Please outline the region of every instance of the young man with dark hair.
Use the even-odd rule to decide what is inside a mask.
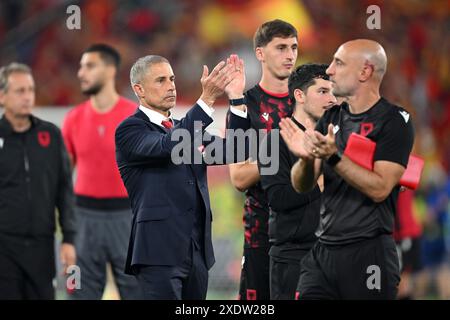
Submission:
[[[73,167],[78,169],[75,183],[76,209],[78,232],[75,243],[78,253],[78,264],[82,273],[82,286],[71,293],[72,299],[101,299],[106,283],[107,263],[110,263],[121,299],[135,299],[140,297],[139,289],[136,280],[123,272],[126,258],[127,247],[131,226],[131,212],[127,192],[121,180],[115,159],[115,147],[114,134],[117,126],[137,109],[137,104],[119,95],[115,88],[115,80],[120,62],[120,54],[113,48],[104,44],[95,44],[85,50],[82,56],[78,73],[82,92],[89,96],[88,100],[77,106],[67,114],[62,129],[64,138]]]
[[[101,44],[94,44],[87,48],[83,53],[97,53],[101,56],[100,57],[106,64],[113,65],[118,69],[119,69],[121,63],[121,59],[120,55],[116,49],[108,45],[99,43]]]
[[[257,30],[254,37],[254,47],[256,58],[260,61],[262,68],[262,77],[259,83],[245,93],[245,102],[248,108],[248,127],[257,130],[261,129],[267,132],[274,128],[278,128],[278,123],[281,118],[292,115],[292,104],[289,98],[288,89],[288,78],[295,66],[298,48],[297,37],[297,30],[290,24],[279,19],[263,23]],[[266,300],[270,298],[269,279],[269,244],[268,229],[269,209],[266,197],[261,186],[256,159],[242,163],[230,165],[230,175],[232,184],[240,191],[245,192],[244,217],[245,236],[239,297],[243,300]],[[243,103],[230,101],[232,103]]]
[[[290,152],[284,141],[279,137],[278,130],[272,130],[262,142],[260,148],[261,153],[271,159],[271,163],[258,161],[261,177],[261,184],[266,193],[270,208],[269,229],[269,239],[271,246],[269,253],[270,257],[270,300],[294,300],[300,273],[300,262],[312,247],[317,239],[315,235],[319,221],[320,198],[321,194],[318,184],[312,191],[297,193],[293,188],[290,180],[290,170],[298,158]],[[289,77],[289,94],[295,105],[291,119],[301,130],[305,130],[304,124],[308,120],[315,124],[325,112],[335,104],[336,100],[331,91],[332,85],[326,72],[328,66],[323,64],[305,64],[298,67]],[[264,174],[263,169],[273,164],[274,161],[278,161],[278,169],[275,174]],[[279,142],[279,153],[271,154],[276,148],[272,149],[273,143]],[[271,139],[275,133],[275,140]]]

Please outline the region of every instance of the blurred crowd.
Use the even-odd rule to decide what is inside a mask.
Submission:
[[[0,4],[0,66],[15,60],[26,63],[32,67],[37,84],[37,105],[73,106],[83,100],[76,75],[82,50],[95,42],[103,42],[114,45],[122,55],[122,66],[117,87],[121,94],[133,98],[128,79],[128,71],[133,62],[142,55],[154,53],[167,57],[171,62],[175,72],[179,104],[191,104],[200,93],[199,80],[203,63],[212,66],[233,51],[242,56],[246,63],[248,86],[253,85],[260,75],[259,65],[254,57],[252,45],[252,33],[262,21],[278,17],[299,25],[299,63],[311,61],[328,63],[339,44],[354,38],[369,38],[378,41],[385,47],[388,57],[388,71],[383,84],[382,93],[390,100],[404,107],[413,114],[416,132],[415,153],[423,157],[426,163],[421,186],[415,196],[414,211],[422,227],[422,254],[424,269],[417,277],[417,297],[433,296],[450,299],[450,82],[449,67],[450,47],[448,33],[450,26],[450,2],[443,0],[420,1],[388,0],[302,0],[259,1],[223,0],[210,1],[202,0],[103,0],[87,1],[36,0],[30,1],[2,0]],[[366,27],[367,7],[375,4],[381,8],[381,30],[371,30]],[[71,3],[81,7],[81,30],[69,30],[65,23],[70,14],[65,11]]]

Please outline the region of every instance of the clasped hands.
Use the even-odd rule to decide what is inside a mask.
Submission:
[[[221,96],[224,92],[227,94],[229,99],[237,99],[242,98],[245,87],[245,76],[244,61],[235,54],[233,54],[224,61],[219,62],[210,73],[206,65],[203,66],[203,73],[201,78],[201,82],[203,91],[200,99],[202,99],[207,105],[212,106],[217,98]]]
[[[293,154],[305,160],[312,160],[316,158],[326,160],[337,151],[335,140],[334,126],[329,123],[327,135],[324,135],[319,132],[314,130],[313,122],[308,119],[304,125],[306,129],[304,132],[289,118],[285,118],[281,120],[280,125],[281,130],[280,133],[282,137]]]

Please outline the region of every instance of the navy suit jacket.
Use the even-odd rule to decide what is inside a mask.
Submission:
[[[215,262],[211,238],[211,227],[212,217],[207,182],[207,166],[204,161],[200,164],[174,164],[171,159],[172,149],[180,142],[170,139],[177,128],[185,129],[193,136],[207,133],[203,131],[213,120],[196,104],[181,121],[174,120],[174,127],[170,130],[161,127],[151,122],[145,113],[138,109],[135,114],[123,121],[118,127],[115,134],[116,146],[116,158],[120,173],[130,199],[133,214],[132,221],[132,226],[125,269],[125,273],[134,274],[132,265],[165,265],[172,266],[181,264],[187,256],[194,224],[194,211],[197,188],[200,193],[206,214],[204,228],[204,244],[206,265],[209,270]],[[246,119],[232,114],[229,116],[230,128],[236,128],[245,127]],[[194,130],[194,121],[198,121],[202,125],[200,132]],[[221,138],[210,135],[211,141],[205,142],[204,146]],[[192,152],[199,152],[196,147],[192,147]]]

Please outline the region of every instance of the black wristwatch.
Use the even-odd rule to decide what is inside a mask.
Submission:
[[[337,152],[330,156],[326,161],[328,165],[332,167],[336,166],[336,165],[340,160],[341,162],[342,157],[342,153],[339,151],[337,151]]]
[[[245,95],[244,97],[237,99],[231,99],[229,100],[229,104],[232,106],[239,106],[247,103],[246,102]]]

